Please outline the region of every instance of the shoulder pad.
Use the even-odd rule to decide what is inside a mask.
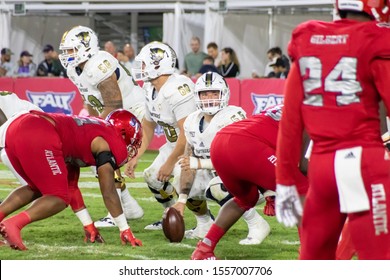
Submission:
[[[89,83],[95,86],[112,75],[115,71],[119,65],[119,63],[117,59],[107,52],[103,51],[99,51],[96,55],[92,56],[87,62],[83,70],[85,73],[85,77]]]

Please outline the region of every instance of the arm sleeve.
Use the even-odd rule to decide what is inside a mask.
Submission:
[[[303,123],[301,113],[301,108],[304,94],[300,75],[297,67],[297,63],[293,63],[290,74],[286,82],[284,90],[284,105],[278,133],[277,150],[276,183],[288,186],[291,185],[296,185],[294,174],[299,165],[301,153],[303,127]]]

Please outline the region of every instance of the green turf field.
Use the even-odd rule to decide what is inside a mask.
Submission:
[[[156,155],[156,152],[148,152],[141,159],[138,166],[139,175],[136,180],[127,180],[127,185],[131,193],[143,208],[145,212],[144,218],[130,221],[129,223],[136,237],[142,240],[144,246],[135,248],[128,246],[122,246],[119,237],[119,232],[117,228],[106,228],[99,230],[107,243],[103,244],[87,244],[83,242],[84,234],[82,225],[70,209],[66,209],[62,212],[50,218],[27,225],[22,231],[24,241],[29,250],[21,252],[12,250],[8,247],[0,247],[0,259],[5,260],[101,260],[105,259],[112,260],[157,260],[161,259],[170,260],[189,260],[198,240],[184,240],[180,243],[170,243],[164,236],[162,231],[150,231],[144,230],[145,226],[160,219],[163,211],[162,207],[155,200],[142,178],[142,171],[150,165]],[[252,260],[256,259],[267,260],[297,260],[299,243],[296,229],[287,229],[278,224],[274,217],[265,217],[271,226],[271,233],[261,245],[243,246],[237,243],[247,236],[247,228],[245,222],[241,220],[235,225],[230,230],[219,243],[215,251],[218,258],[229,260]],[[97,181],[88,167],[82,170],[80,188],[83,194],[86,204],[93,219],[99,219],[107,214],[98,186]],[[4,199],[10,191],[18,186],[17,181],[3,164],[0,164],[0,198]],[[185,213],[186,228],[189,229],[195,226],[195,219],[192,213],[187,209]],[[209,203],[212,214],[217,215],[219,207],[216,203]],[[263,205],[258,205],[257,210],[262,214]]]

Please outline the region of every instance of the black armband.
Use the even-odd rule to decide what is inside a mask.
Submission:
[[[110,164],[113,168],[115,170],[119,168],[111,151],[105,151],[97,154],[96,158],[95,156],[97,170],[100,166],[101,166],[107,163],[111,163]]]

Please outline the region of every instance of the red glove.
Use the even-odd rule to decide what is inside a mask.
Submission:
[[[263,213],[268,216],[274,216],[276,215],[275,208],[275,196],[267,196],[266,198],[265,196],[266,203],[265,207],[264,205]]]
[[[95,243],[95,242],[99,243],[103,243],[105,242],[103,238],[100,234],[98,230],[94,225],[93,223],[90,224],[84,227],[85,235],[84,242],[88,242]]]
[[[123,245],[127,245],[125,244],[130,243],[133,247],[138,246],[142,246],[142,244],[141,240],[135,238],[131,230],[130,229],[126,229],[126,230],[120,232],[120,236],[122,244]]]

